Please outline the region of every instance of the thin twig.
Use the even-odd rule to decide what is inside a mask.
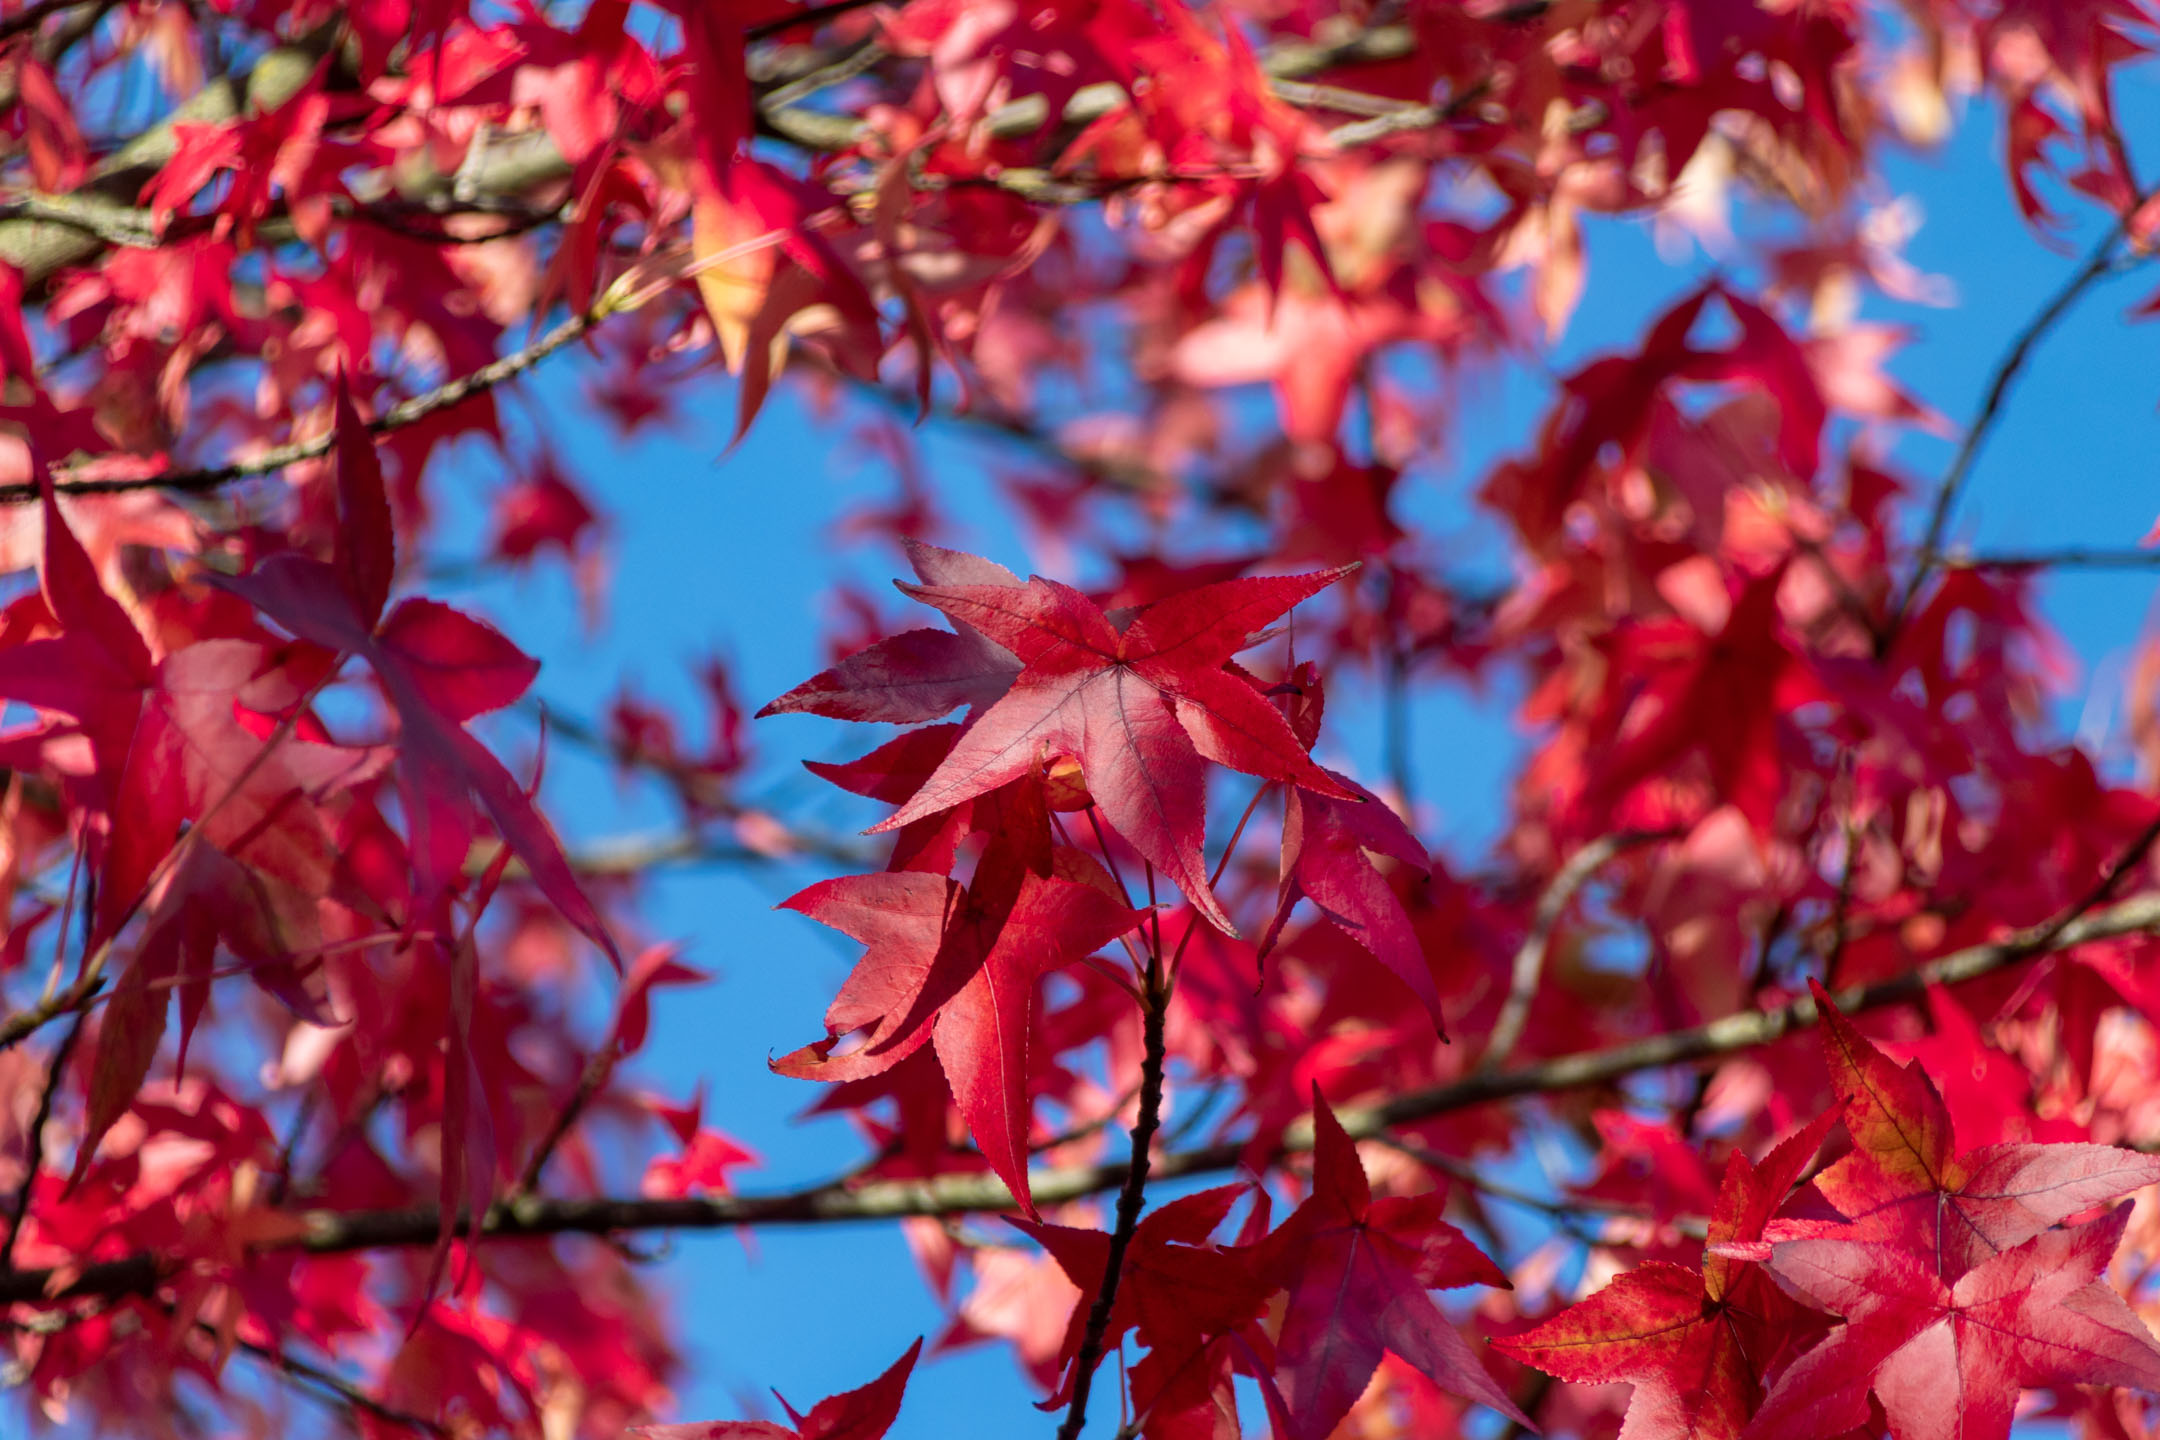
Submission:
[[[786,831],[789,849],[766,849],[714,840],[694,828],[592,842],[566,856],[574,873],[594,879],[630,879],[653,869],[722,865],[780,864],[814,859],[840,865],[862,865],[876,862],[871,850],[829,837]],[[470,877],[483,873],[500,855],[504,844],[495,837],[476,838],[468,852],[465,870]],[[530,871],[514,856],[503,873],[507,880],[528,880]]]
[[[1862,841],[1861,828],[1856,815],[1849,807],[1842,829],[1842,855],[1838,882],[1833,902],[1829,938],[1823,961],[1823,975],[1825,984],[1835,984],[1844,954],[1851,940],[1851,912],[1858,872],[1858,862]]]
[[[383,1402],[347,1378],[322,1367],[244,1337],[234,1337],[235,1348],[288,1379],[313,1398],[351,1411],[364,1413],[376,1419],[430,1435],[447,1437],[451,1432],[440,1423]],[[203,1320],[194,1321],[195,1332],[217,1342],[223,1339],[217,1327]]]
[[[603,1045],[594,1052],[582,1069],[575,1089],[559,1108],[547,1132],[535,1147],[518,1179],[505,1197],[511,1203],[536,1192],[547,1163],[591,1100],[605,1084],[613,1069],[614,1039],[612,1033]]]
[[[1942,544],[1958,499],[1985,444],[2003,413],[2005,399],[2040,341],[2058,324],[2083,294],[2114,269],[2115,251],[2144,202],[2142,198],[2128,207],[2084,261],[2018,333],[1994,369],[1980,407],[1938,484],[1913,573],[1889,612],[1888,632],[1893,637],[1926,581],[1942,559]]]
[[[1602,867],[1622,853],[1637,846],[1678,838],[1681,832],[1671,829],[1655,831],[1622,831],[1606,835],[1583,846],[1559,870],[1540,897],[1533,914],[1531,927],[1514,956],[1509,991],[1494,1024],[1485,1050],[1476,1067],[1480,1073],[1498,1070],[1511,1056],[1522,1035],[1541,980],[1543,967],[1558,923],[1582,886]]]
[[[56,1096],[64,1081],[67,1065],[87,1023],[87,1013],[79,1013],[56,1047],[36,1111],[26,1135],[25,1172],[13,1203],[4,1244],[0,1244],[0,1267],[11,1266],[16,1245],[27,1218],[44,1160],[44,1132],[51,1117]]]
[[[2160,549],[2072,546],[2051,550],[2015,551],[1991,551],[1939,556],[1937,564],[1947,570],[2023,570],[2056,569],[2133,570],[2160,567]]]
[[[1119,1195],[1101,1286],[1090,1308],[1075,1362],[1072,1396],[1067,1414],[1057,1433],[1057,1440],[1076,1440],[1084,1428],[1093,1375],[1102,1357],[1105,1337],[1114,1308],[1124,1261],[1144,1205],[1153,1139],[1160,1122],[1166,1061],[1165,1016],[1169,998],[1158,944],[1150,966],[1144,1012],[1144,1048],[1139,1113],[1131,1135],[1131,1156]]]
[[[953,1173],[925,1179],[828,1182],[808,1189],[764,1195],[639,1199],[527,1200],[490,1209],[481,1232],[502,1239],[674,1229],[855,1222],[1007,1211],[1014,1203],[1004,1184],[988,1173]],[[1706,1024],[1398,1095],[1379,1105],[1346,1107],[1337,1114],[1347,1133],[1359,1139],[1499,1100],[1614,1083],[1637,1073],[1742,1052],[1813,1027],[1820,1019],[1812,997],[1769,1010],[1741,1012]],[[2041,954],[2123,935],[2160,931],[2160,891],[2087,912],[2085,900],[2040,925],[1945,955],[1900,976],[1834,993],[1839,1009],[1851,1014],[1912,1001],[1931,985],[1959,985]],[[292,1237],[268,1248],[333,1253],[435,1244],[442,1223],[439,1209],[427,1204],[402,1210],[301,1212]],[[0,1304],[149,1291],[169,1277],[172,1260],[148,1252],[80,1267],[52,1297],[53,1269],[0,1272]],[[1059,1204],[1121,1188],[1131,1174],[1128,1162],[1034,1170],[1029,1185],[1038,1207]],[[1232,1170],[1252,1159],[1249,1140],[1232,1139],[1152,1158],[1149,1176],[1160,1181]],[[1279,1154],[1310,1150],[1314,1137],[1309,1119],[1288,1126],[1275,1147]],[[2111,887],[2135,865],[2118,861],[2103,883]],[[470,1219],[460,1218],[452,1231],[469,1235]]]
[[[379,434],[401,429],[513,379],[551,355],[575,342],[620,307],[611,294],[580,314],[570,317],[533,343],[433,389],[403,401],[367,423],[370,430]],[[115,479],[64,479],[65,469],[56,470],[55,489],[64,494],[105,494],[154,489],[193,493],[215,489],[238,479],[260,476],[327,454],[336,442],[333,430],[309,440],[274,447],[253,458],[212,468]],[[24,503],[39,498],[35,483],[0,485],[0,504]]]
[[[1375,1141],[1486,1196],[1503,1203],[1538,1212],[1564,1224],[1588,1216],[1644,1220],[1656,1219],[1652,1211],[1645,1207],[1616,1204],[1577,1197],[1561,1198],[1540,1196],[1481,1176],[1472,1164],[1434,1151],[1405,1137],[1386,1132],[1370,1137]],[[1679,1233],[1698,1239],[1707,1238],[1708,1219],[1698,1215],[1682,1215],[1665,1222]]]

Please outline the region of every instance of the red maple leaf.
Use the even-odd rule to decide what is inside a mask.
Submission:
[[[1228,1378],[1221,1363],[1210,1363],[1209,1348],[1260,1318],[1269,1292],[1248,1252],[1209,1244],[1210,1237],[1248,1187],[1230,1184],[1172,1201],[1138,1222],[1124,1258],[1119,1287],[1102,1341],[1103,1353],[1114,1353],[1130,1331],[1149,1352],[1127,1371],[1129,1402],[1147,1437],[1188,1433],[1182,1426],[1194,1416],[1212,1416],[1221,1400]],[[1015,1220],[1010,1221],[1043,1246],[1082,1293],[1073,1307],[1059,1363],[1066,1379],[1042,1407],[1048,1410],[1066,1404],[1078,1375],[1073,1372],[1089,1314],[1102,1288],[1112,1238],[1103,1232]]]
[[[466,721],[514,702],[530,684],[539,666],[495,629],[435,601],[409,598],[384,615],[395,567],[395,533],[372,440],[341,386],[337,406],[337,467],[340,537],[333,562],[290,551],[272,555],[247,574],[219,581],[300,639],[369,661],[399,717],[400,778],[410,851],[423,888],[423,909],[461,877],[475,833],[475,798],[549,900],[620,967],[620,955],[546,822],[504,765],[464,728]]]
[[[1928,1269],[1947,1283],[2073,1216],[2160,1180],[2160,1158],[2103,1144],[2004,1143],[1957,1152],[1948,1108],[1919,1061],[1901,1067],[1860,1034],[1816,986],[1816,1002],[1824,1010],[1826,1055],[1855,1150],[1815,1178],[1814,1186],[1844,1219],[1779,1221],[1766,1232],[1772,1240],[1819,1237],[1891,1246],[1923,1256]]]
[[[2119,1385],[2160,1392],[2160,1345],[2104,1277],[2132,1208],[2125,1203],[2108,1216],[2078,1227],[2048,1231],[1998,1253],[1953,1279],[1939,1272],[1926,1255],[1901,1246],[1825,1238],[1780,1243],[1769,1264],[1780,1280],[1806,1300],[1847,1320],[1782,1374],[1745,1433],[1756,1440],[1800,1434],[1838,1434],[1866,1423],[1871,1390],[1900,1440],[2007,1440],[2021,1386]]]
[[[909,871],[843,877],[808,887],[785,904],[863,942],[868,948],[826,1013],[828,1037],[772,1062],[775,1071],[800,1078],[845,1082],[880,1074],[932,1041],[958,1106],[986,1160],[1032,1214],[1027,1172],[1030,1113],[1027,1059],[1038,982],[1048,971],[1093,951],[1138,924],[1139,916],[1110,893],[1107,880],[1087,884],[1093,863],[1075,851],[1059,850],[1050,862],[1062,875],[1024,870],[1011,887],[992,877],[997,867],[987,856],[971,889],[945,876]],[[843,1037],[858,1037],[845,1053],[834,1054]]]
[[[952,752],[901,810],[871,833],[898,828],[1034,771],[1061,754],[1079,762],[1089,792],[1119,833],[1178,885],[1212,924],[1236,933],[1209,886],[1202,856],[1204,759],[1341,800],[1358,798],[1311,761],[1283,718],[1252,683],[1226,663],[1260,631],[1296,604],[1349,572],[1347,567],[1308,575],[1237,580],[1195,588],[1143,607],[1119,625],[1090,599],[1066,585],[1036,577],[1023,585],[901,585],[902,589],[1014,653],[1024,666],[1004,694],[957,740]]]
[[[1724,627],[1713,636],[1678,618],[1653,619],[1628,627],[1614,639],[1610,689],[1596,738],[1603,759],[1593,772],[1584,799],[1599,810],[1617,803],[1637,784],[1698,753],[1704,758],[1717,796],[1736,805],[1761,835],[1770,833],[1789,779],[1780,737],[1795,709],[1822,696],[1822,687],[1782,633],[1778,601],[1782,569],[1738,586]]]
[[[1257,948],[1263,960],[1275,944],[1299,898],[1307,899],[1335,926],[1348,934],[1406,983],[1427,1009],[1443,1039],[1446,1032],[1440,997],[1413,923],[1391,884],[1375,863],[1374,856],[1386,857],[1424,876],[1431,872],[1427,851],[1392,808],[1355,781],[1329,768],[1323,771],[1357,799],[1352,804],[1293,788],[1286,801],[1276,912]],[[1295,667],[1290,686],[1296,693],[1289,716],[1294,734],[1309,749],[1317,739],[1325,695],[1317,669],[1308,662]]]
[[[1290,1292],[1277,1343],[1276,1379],[1286,1405],[1292,1440],[1323,1440],[1348,1413],[1389,1351],[1397,1355],[1443,1390],[1472,1400],[1529,1425],[1425,1291],[1476,1284],[1512,1289],[1505,1275],[1456,1228],[1440,1218],[1445,1197],[1439,1193],[1374,1200],[1354,1144],[1315,1087],[1313,1189],[1309,1198],[1262,1244],[1262,1267],[1271,1285]]]
[[[368,753],[288,738],[274,750],[235,719],[235,706],[269,667],[262,647],[237,640],[207,640],[156,660],[128,614],[103,587],[92,564],[48,490],[44,503],[43,599],[60,633],[0,651],[0,695],[76,721],[93,758],[92,803],[108,820],[97,849],[100,865],[93,947],[115,933],[139,904],[184,823],[200,825],[208,842],[314,897],[326,893],[336,852],[318,807],[332,792],[362,778],[373,769]]]
[[[1733,1440],[1744,1428],[1758,1398],[1760,1360],[1789,1321],[1793,1308],[1753,1266],[1711,1252],[1701,1270],[1665,1261],[1650,1261],[1615,1278],[1607,1287],[1534,1328],[1493,1342],[1495,1348],[1562,1380],[1585,1385],[1625,1381],[1635,1384],[1625,1423],[1630,1440]],[[1709,1232],[1712,1243],[1755,1240],[1814,1156],[1834,1116],[1833,1111],[1774,1148],[1758,1167],[1737,1150],[1729,1160]]]
[[[782,1399],[794,1428],[763,1420],[714,1421],[632,1427],[629,1433],[651,1440],[881,1440],[897,1417],[909,1377],[922,1347],[919,1338],[893,1366],[867,1385],[820,1400],[807,1414],[798,1414]]]
[[[902,632],[876,642],[783,695],[758,711],[758,718],[781,713],[811,713],[845,720],[914,723],[938,719],[960,706],[987,706],[1004,693],[1022,668],[1015,655],[963,620],[954,632],[926,628]],[[905,543],[912,566],[924,585],[1021,586],[1019,578],[993,562],[908,539]]]

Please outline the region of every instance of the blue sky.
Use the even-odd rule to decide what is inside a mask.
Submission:
[[[615,559],[608,628],[597,644],[585,633],[561,575],[489,580],[465,591],[545,663],[537,693],[579,715],[596,715],[623,679],[697,717],[689,663],[713,649],[727,656],[753,707],[822,666],[822,593],[840,573],[880,582],[896,559],[874,545],[836,541],[832,523],[851,505],[891,494],[890,470],[782,393],[744,444],[722,460],[736,399],[717,378],[690,391],[688,422],[674,434],[626,447],[595,426],[568,431],[562,464],[612,511]],[[807,1040],[854,954],[814,923],[769,907],[818,872],[782,867],[757,872],[681,871],[660,878],[645,910],[653,933],[682,940],[692,962],[719,972],[715,985],[669,995],[639,1071],[643,1080],[678,1096],[705,1082],[709,1115],[767,1161],[746,1183],[763,1189],[832,1175],[860,1152],[844,1121],[791,1122],[815,1091],[767,1073],[765,1058]],[[680,1417],[724,1419],[771,1385],[799,1405],[868,1379],[943,1320],[895,1228],[863,1225],[680,1237],[653,1278],[678,1312],[691,1362]],[[2117,281],[2087,300],[2043,347],[1978,468],[1952,533],[1980,547],[2135,544],[2160,512],[2160,324],[2125,325],[2124,311],[2160,285],[2160,269]],[[1891,161],[1882,194],[1913,196],[1926,215],[1907,257],[1957,282],[1960,303],[1950,310],[1870,302],[1869,313],[1917,332],[1891,369],[1907,389],[1961,424],[2008,340],[2077,261],[2044,245],[2018,220],[1999,166],[1996,117],[1979,113],[1944,152]],[[1415,757],[1426,837],[1465,861],[1499,828],[1514,743],[1506,693],[1440,692],[1418,702]],[[2154,580],[2138,574],[2058,574],[2042,586],[2045,608],[2083,667],[2062,725],[2100,735],[2119,716],[2122,662],[2148,623]],[[1554,368],[1633,341],[1643,324],[1702,277],[1703,256],[1668,264],[1641,222],[1603,222],[1591,234],[1591,282]],[[1492,459],[1524,447],[1546,402],[1546,381],[1519,369],[1479,383],[1448,468],[1420,479],[1407,503],[1476,556],[1497,534],[1467,500]],[[1009,1355],[988,1346],[923,1365],[894,1435],[959,1439],[1049,1430]],[[1026,571],[1032,558],[991,494],[981,441],[923,431],[940,498],[961,529],[952,539]],[[558,747],[551,765],[552,813],[580,840],[664,826],[667,809]],[[790,784],[797,760],[853,753],[863,739],[830,722],[787,716],[754,726],[765,782]],[[518,402],[561,414],[576,404],[577,365],[542,370]],[[1949,459],[1950,441],[1913,435],[1895,453],[1906,474],[1932,478]],[[487,495],[495,476],[474,464],[435,488],[454,512]],[[2124,95],[2128,133],[2160,134],[2160,96],[2149,83]],[[1371,774],[1378,735],[1353,723],[1349,749]],[[2088,226],[2066,237],[2079,250],[2097,233]]]

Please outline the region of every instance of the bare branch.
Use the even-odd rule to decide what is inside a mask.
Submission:
[[[44,1160],[44,1132],[51,1117],[57,1095],[64,1082],[67,1065],[87,1023],[87,1011],[78,1014],[56,1047],[26,1138],[23,1178],[12,1206],[4,1244],[0,1244],[0,1268],[11,1265],[16,1246],[28,1214]]]
[[[501,1239],[656,1230],[878,1221],[914,1216],[997,1212],[1014,1208],[1007,1187],[988,1173],[954,1173],[927,1179],[834,1182],[803,1190],[766,1195],[644,1199],[525,1200],[489,1211],[482,1233]],[[1820,1018],[1811,997],[1772,1010],[1743,1012],[1706,1024],[1491,1074],[1481,1074],[1337,1113],[1346,1131],[1359,1139],[1502,1099],[1609,1084],[1632,1074],[1746,1051],[1814,1026]],[[2160,930],[2160,891],[2085,913],[2085,901],[2041,925],[1942,956],[1904,975],[1839,992],[1833,998],[1847,1014],[1912,1001],[1930,985],[1961,984],[2042,954],[2108,938]],[[297,1237],[281,1246],[320,1254],[435,1244],[441,1213],[432,1205],[406,1209],[368,1212],[308,1211],[297,1216]],[[141,1253],[72,1271],[0,1271],[0,1303],[146,1292],[171,1278],[171,1260]],[[1113,1163],[1032,1171],[1029,1185],[1038,1205],[1058,1204],[1123,1187],[1132,1167]],[[1248,1158],[1248,1142],[1234,1138],[1153,1158],[1149,1176],[1161,1180],[1233,1170]],[[1288,1126],[1277,1147],[1283,1154],[1309,1150],[1314,1140],[1309,1119]],[[2122,865],[2102,881],[2111,886],[2130,868]],[[470,1222],[461,1220],[454,1231],[469,1234]]]
[[[400,429],[514,379],[551,355],[575,342],[619,308],[615,302],[605,297],[588,310],[567,319],[539,339],[472,372],[402,402],[367,423],[369,430],[379,434]],[[54,486],[62,494],[104,494],[153,489],[193,492],[212,490],[238,479],[260,476],[328,453],[335,441],[334,431],[271,449],[255,457],[213,468],[118,479],[61,478],[70,472],[58,471]],[[35,484],[0,485],[0,504],[26,503],[39,498]]]
[[[1605,1217],[1644,1220],[1655,1218],[1651,1209],[1575,1197],[1560,1198],[1541,1196],[1482,1176],[1472,1164],[1434,1151],[1406,1138],[1383,1132],[1371,1139],[1496,1201],[1543,1214],[1571,1229],[1584,1217]],[[1675,1217],[1671,1228],[1694,1239],[1707,1238],[1707,1216],[1690,1215]]]
[[[1084,1429],[1093,1375],[1103,1356],[1104,1342],[1122,1278],[1122,1267],[1143,1208],[1153,1140],[1161,1118],[1166,1060],[1165,1019],[1169,998],[1157,935],[1144,997],[1144,1050],[1138,1117],[1131,1134],[1130,1160],[1121,1188],[1101,1286],[1089,1310],[1075,1362],[1072,1397],[1066,1416],[1057,1433],[1058,1440],[1076,1440]]]
[[[2129,206],[2082,263],[2020,331],[1995,366],[1980,407],[1938,484],[1913,573],[1890,610],[1888,634],[1893,636],[1934,569],[1942,562],[1942,548],[1951,515],[1980,453],[2002,415],[2006,398],[2040,341],[2047,336],[2089,289],[2116,269],[2116,250],[2144,202],[2143,197]]]
[[[176,152],[180,125],[222,123],[253,109],[273,109],[299,92],[322,59],[342,22],[340,17],[325,23],[300,41],[266,52],[243,77],[220,76],[112,154],[98,168],[86,189],[64,197],[37,197],[48,205],[70,206],[83,214],[107,206],[124,209],[140,190],[143,180],[164,166]],[[33,288],[62,268],[88,262],[110,243],[97,228],[85,228],[80,220],[21,215],[0,219],[0,261],[14,266]]]
[[[1681,833],[1673,829],[1650,832],[1624,831],[1603,836],[1582,847],[1557,872],[1535,906],[1530,929],[1513,958],[1510,989],[1488,1039],[1487,1046],[1476,1067],[1479,1072],[1496,1071],[1511,1056],[1527,1022],[1554,931],[1578,891],[1598,869],[1627,850],[1645,844],[1678,838]]]
[[[1946,554],[1937,558],[1939,567],[1948,570],[2028,570],[2051,569],[2136,570],[2160,567],[2160,549],[2071,546],[2058,549],[2023,551],[1991,551]]]
[[[299,1392],[327,1404],[428,1435],[448,1436],[448,1429],[435,1421],[387,1404],[347,1378],[321,1366],[244,1337],[234,1337],[233,1347],[292,1383]],[[217,1344],[224,1338],[216,1326],[198,1319],[192,1327],[197,1335]]]

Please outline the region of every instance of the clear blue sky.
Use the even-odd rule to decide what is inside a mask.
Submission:
[[[588,640],[560,573],[475,587],[483,607],[544,662],[538,693],[579,714],[596,714],[623,677],[696,717],[687,664],[712,648],[727,654],[753,707],[822,666],[821,594],[842,573],[882,584],[896,560],[874,545],[836,542],[831,524],[849,505],[891,493],[890,470],[782,394],[739,450],[721,460],[735,396],[718,378],[693,393],[693,421],[678,434],[625,449],[597,428],[570,434],[563,464],[613,511],[615,575],[603,644]],[[807,1040],[854,955],[812,922],[768,908],[817,872],[781,870],[673,873],[654,885],[646,912],[655,933],[684,941],[691,961],[720,972],[718,984],[669,997],[639,1072],[653,1086],[683,1097],[704,1080],[709,1116],[765,1157],[745,1185],[765,1189],[835,1174],[860,1153],[844,1121],[791,1122],[814,1088],[768,1075],[765,1058]],[[681,1237],[654,1280],[678,1311],[691,1362],[680,1418],[730,1418],[771,1385],[800,1405],[871,1378],[919,1335],[945,1325],[895,1228],[868,1225]],[[2047,342],[1982,462],[1954,527],[1957,538],[1996,545],[2134,544],[2160,514],[2160,324],[2125,326],[2123,312],[2160,285],[2160,267],[2103,289]],[[1902,384],[1958,423],[1970,414],[1995,357],[2076,260],[2042,245],[2015,215],[1998,161],[1996,117],[1981,114],[1944,153],[1892,163],[1884,193],[1914,196],[1927,217],[1908,257],[1958,281],[1960,304],[1949,311],[1870,302],[1870,314],[1915,327],[1916,340],[1892,366]],[[1512,748],[1509,696],[1441,693],[1419,703],[1416,759],[1428,838],[1465,861],[1499,828]],[[1643,323],[1700,279],[1705,263],[1665,264],[1642,224],[1611,221],[1593,230],[1590,286],[1555,368],[1633,341]],[[2154,580],[2137,575],[2064,575],[2045,583],[2046,610],[2082,663],[2093,706],[2067,705],[2063,725],[2108,728],[2120,711],[2120,663],[2148,621]],[[1011,1357],[994,1345],[924,1365],[894,1435],[911,1440],[1049,1433]],[[1473,551],[1491,535],[1466,499],[1493,458],[1523,448],[1545,403],[1544,381],[1519,371],[1487,382],[1447,472],[1423,476],[1410,503]],[[954,539],[1026,572],[1032,559],[989,491],[980,441],[953,438],[924,430],[940,500],[963,529]],[[662,826],[667,811],[558,747],[551,762],[552,811],[578,839]],[[836,723],[787,716],[753,727],[767,784],[800,774],[795,763],[863,748]],[[543,372],[509,408],[574,405],[577,363]],[[2124,98],[2129,133],[2160,137],[2160,97],[2148,82]],[[1949,458],[1949,442],[1918,437],[1898,451],[1907,473],[1932,478]],[[436,485],[438,496],[485,495],[493,474],[478,463]],[[1370,727],[1351,735],[1369,774],[1378,746]],[[866,824],[867,813],[831,809],[836,824]]]

